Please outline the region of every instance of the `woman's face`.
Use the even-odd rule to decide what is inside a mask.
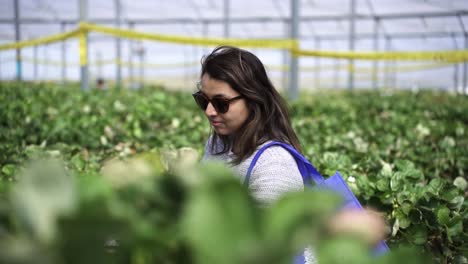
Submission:
[[[211,103],[209,103],[205,111],[205,113],[216,133],[220,135],[235,135],[248,118],[249,114],[245,99],[241,98],[230,102],[228,111],[225,113],[218,113]],[[205,96],[211,100],[214,97],[221,97],[226,99],[230,99],[241,95],[236,91],[226,82],[214,79],[205,73],[202,77],[200,90]]]

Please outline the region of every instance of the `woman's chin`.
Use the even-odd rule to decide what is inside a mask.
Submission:
[[[216,127],[214,127],[214,129],[218,135],[227,136],[230,134],[228,130],[224,128]]]

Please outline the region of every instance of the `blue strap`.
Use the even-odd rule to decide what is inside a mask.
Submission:
[[[304,264],[306,263],[304,254],[301,254],[299,255],[294,258],[294,262],[292,263],[297,264]]]
[[[301,173],[305,185],[309,185],[311,180],[318,184],[324,181],[324,179],[318,172],[312,164],[295,149],[291,145],[281,142],[273,141],[263,146],[260,150],[258,150],[251,163],[248,170],[244,181],[244,185],[248,186],[250,178],[252,171],[260,156],[268,147],[275,145],[280,146],[284,148],[293,156],[296,161],[298,168]]]

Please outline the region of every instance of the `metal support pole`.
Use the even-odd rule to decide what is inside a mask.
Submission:
[[[467,84],[468,66],[466,61],[463,62],[462,79],[462,93],[466,95],[468,91]],[[460,26],[464,33],[464,45],[463,45],[465,49],[468,49],[468,32],[465,26],[462,18],[461,15],[459,15],[457,16]]]
[[[66,80],[67,65],[66,56],[66,43],[67,42],[63,41],[61,43],[61,72],[62,84],[65,84]],[[65,22],[64,24],[62,21],[61,26],[61,31],[64,32],[65,32],[66,28]]]
[[[139,76],[139,84],[140,82],[139,88],[143,88],[144,86],[144,78],[145,73],[144,72],[144,68],[145,52],[146,52],[142,41],[140,41],[138,47],[137,52],[139,56],[140,60],[139,71],[140,69]]]
[[[188,47],[186,46],[183,47],[184,61],[184,85],[185,87],[189,87],[188,74],[188,56],[189,58],[188,52],[189,54]]]
[[[230,0],[224,0],[224,37],[227,38],[230,36]]]
[[[385,61],[384,79],[384,86],[385,88],[389,88],[390,84],[389,79],[389,60]],[[385,51],[388,52],[390,51],[391,43],[391,39],[389,36],[385,36]]]
[[[43,45],[43,60],[46,61],[49,59],[48,52],[49,48],[48,50],[49,45],[47,44],[45,45]],[[48,75],[49,65],[45,64],[43,68],[44,68],[43,75],[43,80],[46,81],[48,80]]]
[[[289,70],[287,67],[289,60],[289,52],[287,49],[283,49],[282,52],[282,89],[286,91],[288,84],[288,76]],[[288,38],[289,30],[289,25],[288,23],[284,23],[284,38]]]
[[[286,49],[284,49],[280,52],[282,52],[282,63],[281,67],[282,81],[282,88],[285,92],[287,90],[289,79],[289,69],[288,64],[290,60],[290,54],[288,50]]]
[[[194,67],[193,63],[199,56],[199,52],[200,50],[198,46],[193,45],[192,48],[192,57],[193,57],[190,61],[189,67],[190,73],[190,82],[188,87],[193,87],[197,80],[194,80],[194,78],[197,78],[194,73]]]
[[[351,0],[350,3],[350,23],[349,44],[349,49],[352,53],[354,51],[355,43],[355,25],[356,5],[356,0]],[[354,89],[354,59],[350,59],[349,61],[348,72],[349,70],[348,77],[348,87],[350,90]]]
[[[129,86],[130,88],[134,88],[134,76],[133,53],[135,52],[134,47],[134,41],[131,39],[129,39],[128,42],[129,51],[128,60],[129,65],[128,69],[129,81]],[[134,23],[129,23],[128,26],[130,30],[133,30],[134,28]]]
[[[97,69],[97,78],[99,79],[103,79],[103,69],[102,71],[103,63],[102,56],[100,51],[97,51],[96,54],[96,60],[95,58]]]
[[[454,63],[453,81],[453,87],[456,94],[458,91],[458,85],[459,85],[458,81],[459,77],[458,78],[459,70],[458,63]],[[458,48],[458,46],[455,34],[452,34],[452,38],[454,46],[454,50],[457,50]]]
[[[380,23],[379,19],[375,19],[374,22],[374,31],[373,48],[374,52],[378,52],[379,48],[379,29]],[[373,62],[372,77],[372,85],[374,89],[378,89],[378,70],[379,64],[378,60],[374,60]]]
[[[121,88],[122,75],[121,72],[121,41],[120,37],[116,37],[116,88],[119,89]],[[115,0],[115,17],[116,21],[115,22],[115,26],[120,29],[121,23],[121,5],[120,0]]]
[[[337,59],[334,59],[335,64],[334,71],[334,88],[337,89],[339,87],[340,83],[340,59],[336,58]]]
[[[320,83],[320,57],[316,57],[315,60],[315,89],[319,89],[321,84]],[[320,38],[316,37],[318,38],[315,38],[315,48],[316,50],[320,50]]]
[[[34,77],[34,81],[38,81],[38,62],[37,58],[38,54],[37,53],[38,47],[36,44],[33,48],[33,67]]]
[[[88,90],[89,88],[88,73],[88,44],[86,40],[85,42],[85,52],[84,56],[86,57],[86,62],[84,65],[80,65],[80,76],[81,82],[80,84],[81,90]],[[86,0],[79,0],[79,13],[80,21],[86,21],[88,18],[88,1]],[[87,40],[87,33],[85,33],[85,37]]]
[[[209,33],[209,23],[207,22],[203,22],[202,25],[202,36],[205,38],[207,38]],[[202,52],[203,52],[203,56],[206,55],[207,55],[208,51],[209,50],[205,47],[203,47]]]
[[[15,33],[15,41],[18,42],[21,40],[19,18],[19,0],[14,0],[14,19],[15,25],[14,23]],[[19,49],[16,49],[16,80],[18,81],[22,81],[22,70],[21,53],[21,49],[17,48]]]
[[[140,88],[143,88],[145,85],[145,70],[144,65],[146,57],[145,58],[146,54],[144,49],[141,57],[140,68],[140,81],[141,83]]]
[[[299,75],[298,69],[299,63],[298,57],[293,54],[290,54],[290,70],[289,81],[290,85],[289,90],[289,98],[292,100],[296,100],[299,95],[298,83]],[[291,23],[290,38],[298,41],[299,35],[299,16],[300,16],[299,12],[300,8],[299,7],[300,3],[299,0],[291,0],[291,20],[290,18]]]
[[[397,65],[398,64],[397,60],[392,60],[392,70],[390,71],[391,75],[391,80],[392,88],[394,89],[398,89],[398,85],[397,78],[398,74]],[[391,43],[390,41],[390,45],[392,45]]]
[[[462,85],[463,90],[463,94],[465,94],[465,96],[468,92],[467,81],[468,70],[468,66],[467,61],[464,61],[463,66],[463,87]],[[464,46],[465,50],[468,50],[468,34],[465,34],[464,37]]]

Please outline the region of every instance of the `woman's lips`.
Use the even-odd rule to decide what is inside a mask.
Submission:
[[[216,121],[211,121],[211,124],[216,127],[223,125],[222,124],[222,122]]]

